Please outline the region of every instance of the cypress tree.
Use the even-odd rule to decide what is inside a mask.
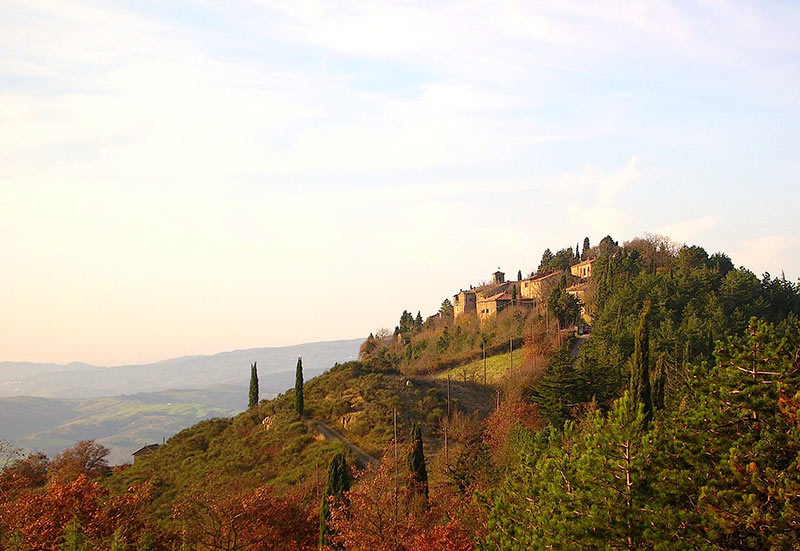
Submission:
[[[251,371],[249,391],[249,403],[248,407],[251,408],[257,405],[259,401],[259,384],[257,372],[257,362],[254,362],[251,366]]]
[[[644,306],[639,318],[639,323],[635,333],[634,354],[632,360],[630,385],[632,398],[636,404],[642,404],[645,416],[645,425],[652,419],[653,409],[653,399],[650,380],[649,355],[649,340],[648,319],[651,306],[649,300]]]
[[[329,466],[326,486],[321,505],[320,514],[320,528],[319,543],[321,550],[330,546],[330,537],[334,534],[328,525],[331,517],[330,507],[331,501],[342,499],[343,493],[350,489],[350,476],[348,471],[344,454],[339,451],[332,459]]]
[[[299,416],[302,416],[304,412],[303,381],[302,358],[298,358],[296,370],[295,393],[295,404],[296,410]]]
[[[415,422],[412,427],[411,440],[412,438],[412,447],[408,457],[408,462],[410,471],[415,482],[421,486],[426,500],[428,499],[428,480],[425,462],[421,429]]]
[[[655,364],[651,391],[654,410],[659,410],[665,408],[666,364],[666,353],[662,352]]]

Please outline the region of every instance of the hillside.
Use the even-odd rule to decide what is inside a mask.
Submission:
[[[324,440],[314,427],[314,420],[325,421],[366,452],[379,458],[393,439],[392,414],[396,407],[399,433],[405,437],[413,422],[423,426],[428,457],[433,461],[442,445],[441,422],[446,410],[446,389],[440,381],[419,378],[407,385],[406,378],[396,371],[378,370],[359,362],[351,362],[335,366],[323,374],[312,379],[305,385],[306,415],[301,420],[294,411],[293,391],[260,403],[258,407],[228,419],[211,419],[184,430],[168,440],[166,445],[109,478],[108,484],[118,490],[155,478],[158,483],[153,505],[166,520],[170,507],[179,496],[193,490],[193,484],[212,477],[216,483],[225,483],[256,487],[266,481],[283,491],[301,490],[306,499],[319,499],[328,463],[336,451],[345,452],[351,465],[359,465],[357,458],[338,442]],[[484,417],[494,404],[493,390],[453,383],[451,390],[451,407],[453,411],[468,410]]]
[[[455,320],[446,300],[438,315],[423,320],[404,311],[394,334],[379,332],[360,345],[360,360],[339,364],[304,383],[304,413],[298,414],[294,389],[267,400],[234,417],[205,420],[173,436],[156,451],[113,473],[30,457],[10,463],[0,482],[7,490],[0,513],[8,532],[34,543],[43,518],[74,518],[76,502],[92,504],[79,511],[81,529],[99,545],[109,545],[115,530],[130,543],[150,542],[155,548],[314,550],[320,534],[325,549],[372,550],[570,549],[789,550],[800,540],[800,467],[800,287],[795,283],[735,267],[729,257],[652,236],[619,244],[609,237],[583,253],[592,261],[592,274],[580,282],[581,300],[568,292],[566,273],[580,258],[570,249],[545,253],[535,274],[561,275],[540,302],[523,306],[510,303],[491,318],[465,314]],[[338,430],[353,446],[327,439],[315,429],[321,421]],[[590,337],[574,335],[582,310],[592,313]],[[351,446],[381,460],[363,470]],[[487,385],[482,385],[482,351],[487,350]],[[49,542],[61,542],[63,531],[54,530]],[[396,410],[399,441],[394,442],[393,415]],[[450,372],[450,414],[448,410],[446,373]],[[515,349],[512,370],[509,342]]]
[[[258,362],[262,397],[275,396],[294,384],[294,363],[302,355],[309,378],[319,374],[335,363],[355,357],[361,339],[302,344],[289,347],[253,349],[221,353],[215,355],[178,358],[141,366],[124,366],[104,368],[78,363],[64,365],[0,362],[0,440],[8,440],[28,451],[41,451],[51,456],[82,440],[93,439],[111,449],[109,463],[116,464],[130,462],[132,452],[144,445],[158,442],[203,419],[230,416],[244,409],[247,403],[248,366],[254,361]]]

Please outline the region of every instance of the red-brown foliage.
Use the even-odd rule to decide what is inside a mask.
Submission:
[[[316,548],[316,526],[309,522],[309,512],[295,499],[285,499],[266,486],[250,490],[244,490],[228,485],[214,485],[203,489],[197,489],[184,497],[173,509],[173,518],[181,522],[183,527],[182,540],[191,545],[199,544],[204,549],[222,551],[252,550],[293,551],[311,550]]]
[[[94,543],[99,546],[108,540],[118,527],[127,541],[135,541],[146,528],[142,508],[150,499],[149,486],[134,487],[123,495],[110,497],[107,490],[95,482],[90,481],[85,475],[81,475],[70,483],[52,482],[42,491],[26,489],[18,493],[15,497],[0,504],[0,518],[8,533],[15,533],[23,538],[25,546],[33,551],[53,551],[60,548],[65,526],[75,518],[84,534]]]
[[[385,454],[379,466],[371,466],[355,475],[355,484],[346,494],[346,500],[332,511],[331,527],[335,533],[332,540],[336,548],[348,551],[424,551],[443,550],[466,551],[475,547],[459,519],[468,499],[447,490],[432,493],[430,500],[426,503],[418,490],[403,461],[407,453],[405,449],[399,454],[401,463],[395,473],[394,452],[390,451]]]
[[[538,414],[538,406],[522,399],[510,399],[502,402],[499,407],[486,418],[485,441],[488,447],[492,450],[495,460],[501,462],[505,457],[509,438],[514,428],[520,424],[532,430],[537,430],[545,424]]]
[[[72,481],[83,475],[93,479],[106,474],[110,472],[106,459],[110,452],[107,448],[91,440],[84,440],[58,454],[53,460],[50,467],[50,474],[51,478],[63,483]]]

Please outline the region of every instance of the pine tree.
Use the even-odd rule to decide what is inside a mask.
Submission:
[[[586,399],[585,392],[585,384],[575,370],[572,358],[569,351],[570,343],[566,343],[555,351],[550,361],[547,371],[533,389],[533,396],[540,409],[541,415],[549,421],[553,426],[561,428],[570,417],[572,410]]]
[[[645,417],[645,423],[649,423],[653,414],[653,399],[650,378],[649,355],[649,339],[648,320],[651,306],[649,300],[644,306],[639,318],[639,323],[635,333],[634,352],[632,359],[630,387],[632,398],[636,404],[642,404]]]
[[[333,533],[329,526],[331,515],[331,503],[342,499],[345,492],[349,490],[351,481],[344,454],[340,452],[333,457],[329,466],[326,488],[322,500],[320,512],[320,527],[319,544],[321,549],[324,549],[331,545],[330,540]]]
[[[588,237],[585,237],[583,243],[583,247],[581,253],[581,260],[587,260],[588,258],[588,252],[590,248],[590,242]]]
[[[518,270],[517,279],[517,281],[521,281],[522,279],[522,274],[521,270]]]
[[[408,457],[409,469],[415,482],[420,485],[426,500],[428,497],[428,480],[425,462],[421,429],[415,422],[412,427],[411,437],[412,443],[412,447]]]
[[[302,358],[298,358],[296,369],[295,394],[295,408],[299,416],[302,416],[304,412],[303,382]]]
[[[423,320],[420,311],[419,310],[414,321],[414,324],[416,329],[420,329],[421,328],[423,324]]]
[[[259,384],[257,372],[257,362],[254,362],[251,366],[251,373],[249,391],[249,403],[248,407],[251,408],[257,405],[259,401]]]

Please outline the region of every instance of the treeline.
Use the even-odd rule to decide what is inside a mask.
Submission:
[[[526,398],[550,424],[546,430],[532,430],[518,423],[507,443],[507,464],[499,486],[487,492],[489,511],[487,536],[479,546],[486,549],[796,549],[800,536],[800,433],[798,425],[800,378],[800,305],[797,284],[765,274],[760,279],[746,268],[736,268],[725,254],[708,255],[701,247],[676,247],[665,239],[653,237],[607,247],[596,259],[593,278],[596,317],[592,336],[574,362],[563,347],[555,352],[545,375],[531,386]]]

